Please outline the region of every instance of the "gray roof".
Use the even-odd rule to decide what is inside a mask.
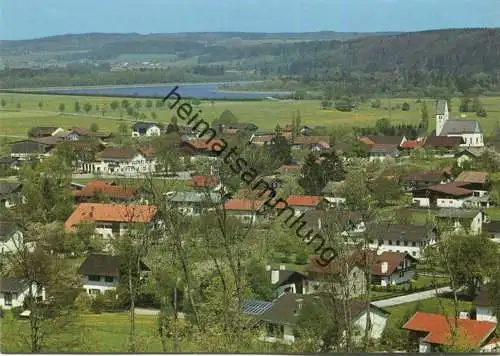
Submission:
[[[32,140],[24,140],[26,141],[17,142],[11,145],[11,152],[14,153],[45,153],[51,149],[53,147],[50,145],[45,143],[30,141]]]
[[[493,306],[494,294],[495,294],[494,287],[493,285],[487,284],[480,289],[480,291],[476,297],[473,301],[473,305],[476,306],[490,307]]]
[[[481,133],[482,131],[480,126],[478,122],[473,120],[462,120],[455,119],[451,120],[447,120],[444,124],[440,135],[449,135],[467,133]]]
[[[166,195],[170,201],[177,202],[191,202],[195,203],[200,202],[204,202],[211,203],[209,202],[217,203],[221,201],[221,197],[220,194],[215,193],[193,192],[175,192],[175,194],[171,196]]]
[[[296,271],[288,270],[279,270],[279,278],[277,282],[275,284],[276,286],[280,286],[284,284],[290,280],[290,278],[296,276],[303,279],[307,279],[308,277],[304,274]]]
[[[15,192],[21,187],[21,183],[17,182],[0,182],[0,195],[6,195],[11,194]]]
[[[150,122],[138,122],[133,125],[133,130],[137,131],[142,130],[146,130],[150,128],[151,127],[156,126],[160,128],[162,128],[162,125],[158,123]]]
[[[475,157],[479,157],[486,151],[484,148],[480,147],[468,147],[468,148],[461,150],[462,151],[456,153],[455,156],[457,157],[464,154],[468,154],[473,156]]]
[[[19,292],[23,290],[27,287],[28,284],[26,280],[22,278],[18,277],[0,277],[0,292],[7,292],[14,293]]]
[[[423,225],[403,224],[390,224],[387,228],[382,234],[383,238],[389,240],[415,241],[425,240],[433,228],[428,226]]]
[[[464,218],[471,219],[477,216],[477,214],[481,213],[481,211],[480,210],[470,209],[448,208],[442,208],[437,212],[436,217],[447,218]]]
[[[262,301],[254,300],[244,300],[242,303],[242,309],[243,313],[253,315],[260,315],[272,307],[273,303],[273,302]]]
[[[80,267],[78,273],[85,275],[93,275],[106,276],[119,277],[122,260],[120,256],[115,256],[107,254],[101,253],[90,253]],[[149,269],[141,260],[141,269],[144,270],[149,270]]]
[[[438,115],[444,115],[445,113],[445,109],[447,106],[447,101],[445,100],[438,100],[437,104],[436,113]]]

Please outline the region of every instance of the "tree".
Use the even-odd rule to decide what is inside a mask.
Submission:
[[[388,205],[392,201],[394,201],[401,197],[402,193],[401,189],[397,181],[393,179],[388,179],[382,176],[375,179],[370,185],[370,190],[372,195],[376,202],[379,207],[384,207]]]
[[[117,100],[113,100],[110,104],[110,106],[111,110],[115,111],[120,105],[120,104]]]
[[[74,105],[74,111],[77,113],[79,113],[81,108],[80,109],[80,104],[77,100]]]
[[[404,102],[401,107],[401,110],[404,111],[409,111],[410,109],[410,105],[406,102]]]
[[[60,103],[58,107],[58,111],[61,113],[63,113],[65,110],[65,105],[64,103]]]
[[[214,124],[215,123],[223,125],[228,125],[239,122],[237,118],[231,110],[227,109],[225,109],[220,115],[218,119],[214,120]]]
[[[93,132],[97,132],[99,131],[99,127],[97,123],[92,123],[90,126],[90,131]]]
[[[134,105],[135,109],[139,110],[142,106],[142,102],[140,100],[136,100]]]
[[[271,157],[273,157],[277,163],[278,166],[285,164],[289,164],[291,160],[291,146],[288,140],[287,141],[281,133],[281,128],[277,125],[271,144],[269,148]]]
[[[126,110],[128,116],[133,116],[135,112],[135,111],[132,107],[127,107]]]
[[[321,101],[321,107],[323,110],[328,109],[332,107],[332,101],[325,99]]]
[[[429,127],[429,114],[426,102],[424,101],[422,105],[421,114],[421,122],[424,132],[427,132]]]
[[[153,121],[156,121],[157,117],[157,116],[156,112],[151,112],[150,115]]]
[[[125,109],[126,109],[130,106],[130,102],[126,99],[123,99],[121,102],[121,107]]]
[[[92,109],[92,105],[88,102],[87,102],[83,105],[83,109],[86,114],[88,114]]]
[[[151,100],[147,100],[145,104],[145,106],[147,109],[151,109],[153,106],[153,101]]]
[[[476,115],[479,117],[483,117],[481,118],[487,117],[487,113],[485,109],[484,108],[480,108],[476,113]]]
[[[343,193],[342,193],[346,200],[346,206],[353,211],[364,211],[369,209],[370,203],[370,191],[368,188],[368,178],[366,174],[363,170],[350,170],[346,175],[343,187]]]
[[[38,104],[38,108],[41,110],[43,108],[44,104],[42,101],[39,101]]]
[[[374,108],[380,108],[381,106],[381,100],[379,99],[377,99],[371,102],[371,107]]]
[[[146,120],[147,118],[146,114],[145,113],[141,113],[139,116],[140,119],[142,120]]]
[[[18,111],[21,110],[21,104],[19,101],[16,105],[16,107]]]
[[[341,99],[335,102],[335,109],[339,111],[345,112],[349,112],[352,111],[353,105],[351,98],[347,97],[342,97]]]
[[[6,107],[7,103],[5,99],[3,98],[1,98],[0,103],[1,107],[4,108]]]
[[[324,187],[324,180],[322,172],[321,166],[318,162],[317,156],[312,152],[308,154],[305,160],[301,170],[301,176],[298,180],[299,185],[303,188],[306,194],[313,195],[319,195]]]
[[[389,119],[385,118],[380,118],[382,119],[377,120],[375,124],[375,128],[379,134],[383,135],[387,135],[391,127],[391,125]]]

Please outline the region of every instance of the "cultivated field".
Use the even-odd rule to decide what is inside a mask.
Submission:
[[[358,108],[351,112],[341,112],[334,109],[330,110],[322,110],[319,101],[226,101],[202,102],[199,108],[203,111],[200,116],[210,121],[219,116],[225,109],[229,109],[238,117],[240,122],[250,122],[256,124],[261,129],[274,129],[278,123],[282,126],[291,122],[293,114],[299,109],[301,117],[302,124],[313,126],[342,126],[346,127],[374,125],[377,119],[384,117],[389,118],[393,124],[417,124],[420,119],[421,104],[414,99],[391,99],[390,105],[394,106],[406,102],[410,103],[410,110],[405,112],[398,109],[390,111],[383,107],[389,107],[389,99],[382,100],[382,107],[378,109],[370,108],[370,101],[361,104]],[[54,95],[24,94],[11,94],[1,93],[0,98],[6,100],[6,105],[0,112],[0,127],[2,136],[26,136],[28,129],[34,126],[59,126],[68,128],[72,126],[87,127],[96,122],[101,130],[108,131],[116,131],[118,126],[122,121],[129,122],[136,121],[131,117],[127,116],[125,112],[118,109],[114,111],[108,110],[104,115],[94,109],[96,105],[110,104],[115,99],[107,97],[85,97]],[[479,118],[473,113],[467,113],[465,118],[479,121],[486,133],[492,132],[500,118],[500,97],[484,97],[482,102],[488,114],[488,118]],[[173,114],[167,107],[160,109],[148,109],[144,107],[147,99],[127,99],[134,106],[135,101],[142,101],[142,106],[138,111],[147,115],[147,120],[152,120],[151,113],[156,112],[158,122],[168,123]],[[94,108],[87,114],[82,112],[74,114],[74,105],[77,100],[83,108],[83,103],[90,102]],[[434,100],[427,100],[430,117],[433,118],[435,113]],[[460,115],[455,112],[459,104],[458,98],[452,102],[452,115]],[[65,110],[63,114],[58,112],[59,103],[65,103]],[[43,108],[38,107],[39,102],[43,102]],[[18,102],[21,106],[20,111],[16,108]],[[122,97],[115,100],[121,101]]]

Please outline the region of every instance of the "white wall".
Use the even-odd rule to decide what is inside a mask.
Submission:
[[[23,238],[22,234],[20,231],[16,231],[18,232],[13,233],[12,237],[9,240],[5,241],[0,241],[0,253],[11,253],[17,251],[18,249],[23,247],[23,242],[22,244]]]
[[[95,289],[99,290],[101,294],[105,292],[107,290],[115,290],[118,283],[118,280],[115,276],[114,281],[115,282],[105,282],[105,278],[104,276],[100,276],[100,281],[90,281],[87,276],[83,276],[83,286],[86,290],[88,294],[91,294],[90,290]]]
[[[464,144],[459,145],[462,147],[484,147],[483,134],[481,133],[463,133],[465,134],[455,135],[446,135],[449,137],[462,137],[464,141]]]
[[[476,319],[482,321],[486,321],[497,322],[497,318],[494,314],[493,312],[493,308],[490,308],[482,306],[476,306]]]
[[[428,353],[432,352],[432,345],[428,343],[424,342],[421,341],[419,344],[419,353]]]
[[[387,323],[387,318],[382,312],[378,311],[370,310],[370,320],[372,325],[372,329],[370,333],[370,337],[374,339],[379,339],[382,335]],[[364,332],[366,325],[367,317],[367,313],[365,312],[354,321],[354,325],[358,327],[362,331],[362,335],[364,336]]]
[[[394,285],[406,282],[412,279],[415,273],[414,270],[407,270],[406,272],[405,270],[403,277],[400,277],[399,272],[397,271],[390,276],[385,276],[381,278],[381,286],[386,286],[389,284]]]
[[[133,175],[139,173],[154,173],[156,170],[156,159],[150,160],[147,159],[143,156],[139,154],[135,156],[135,157],[128,161],[104,161],[94,163],[95,169],[101,173],[109,174],[126,175]]]
[[[10,306],[5,305],[5,293],[0,293],[0,305],[2,309],[10,309],[16,307],[22,307],[25,299],[29,294],[29,287],[26,287],[26,289],[16,294],[12,293],[12,305]],[[41,294],[37,294],[37,284],[33,283],[32,287],[33,295],[37,297],[40,296],[42,297],[42,300],[45,300],[46,298],[45,288],[42,288],[42,290]]]

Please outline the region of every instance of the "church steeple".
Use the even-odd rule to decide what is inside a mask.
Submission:
[[[449,114],[447,101],[445,100],[439,100],[437,104],[436,117],[436,136],[438,136],[441,134],[443,127],[445,123],[449,118]]]

